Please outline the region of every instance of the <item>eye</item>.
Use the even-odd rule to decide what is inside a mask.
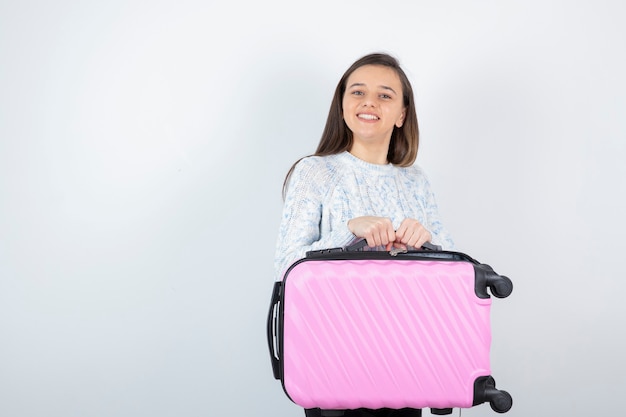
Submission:
[[[387,100],[392,98],[392,97],[386,94],[380,94],[380,98]]]
[[[358,90],[355,90],[351,92],[351,96],[352,95],[360,96],[364,94],[362,91]]]

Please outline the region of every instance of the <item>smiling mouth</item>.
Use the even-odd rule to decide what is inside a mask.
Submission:
[[[357,114],[357,117],[361,119],[368,120],[379,120],[379,117],[371,114]]]

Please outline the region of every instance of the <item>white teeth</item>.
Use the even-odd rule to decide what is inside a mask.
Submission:
[[[372,120],[377,120],[378,118],[377,116],[368,114],[359,114],[358,117],[363,119]]]

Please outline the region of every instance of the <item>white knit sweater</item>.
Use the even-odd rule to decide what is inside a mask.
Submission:
[[[416,165],[404,168],[391,165],[378,165],[368,163],[346,152],[335,155],[320,157],[306,157],[297,164],[288,183],[276,248],[275,261],[276,279],[280,280],[286,269],[295,261],[305,256],[306,251],[344,246],[355,240],[346,223],[353,218],[366,215],[388,217],[397,229],[405,218],[417,219],[432,235],[432,242],[446,249],[453,249],[454,243],[440,221],[437,204],[428,180],[421,168]]]

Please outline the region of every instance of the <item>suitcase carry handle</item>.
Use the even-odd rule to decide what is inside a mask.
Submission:
[[[367,241],[364,239],[360,239],[342,249],[344,250],[342,251],[349,252],[357,251],[367,246]],[[425,242],[420,249],[424,250],[428,250],[435,251],[443,249],[441,246],[433,244],[430,242]]]
[[[277,343],[278,323],[278,309],[280,301],[280,297],[282,286],[282,282],[277,280],[274,284],[272,296],[267,321],[267,338],[273,373],[275,379],[280,379],[280,361]]]
[[[361,238],[350,244],[344,247],[335,247],[333,248],[309,251],[305,254],[308,256],[314,256],[332,253],[351,252],[358,252],[362,249],[367,246],[367,241]],[[441,251],[442,247],[438,245],[433,244],[430,242],[426,242],[422,245],[421,250],[426,251]],[[392,249],[390,253],[395,256],[396,254],[404,252],[404,250]]]

